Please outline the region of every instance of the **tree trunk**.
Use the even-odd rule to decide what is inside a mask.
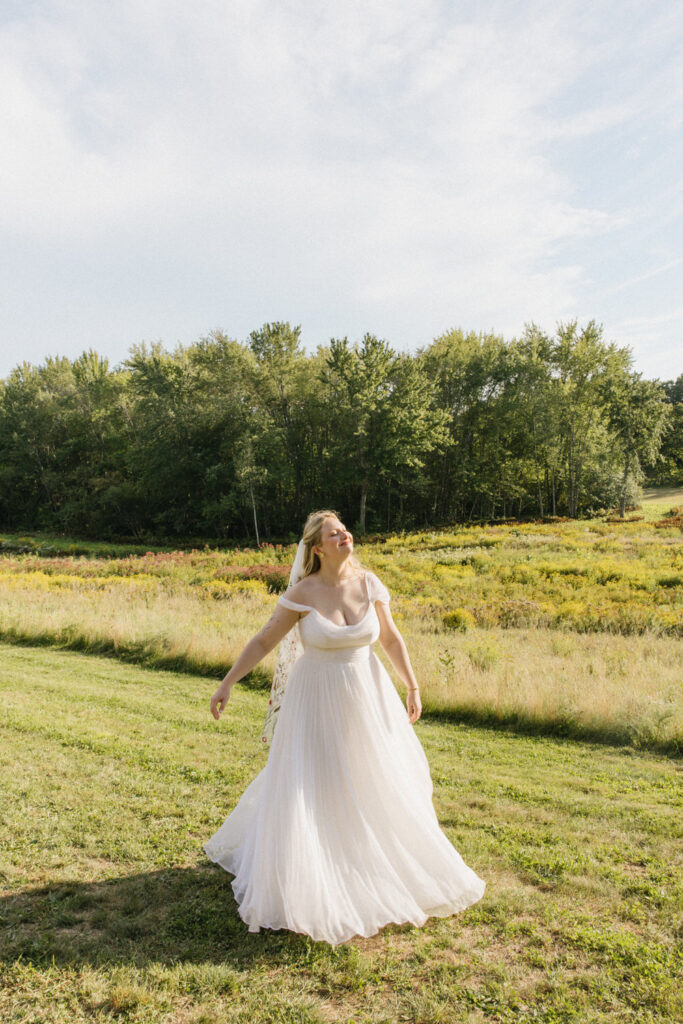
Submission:
[[[551,476],[552,498],[552,514],[555,518],[557,514],[556,509],[556,489],[555,480],[554,465],[551,468]]]
[[[630,458],[628,453],[625,460],[620,501],[620,516],[623,520],[625,516],[625,508],[627,484],[630,465]]]
[[[543,518],[544,513],[540,473],[539,468],[537,446],[536,423],[535,417],[533,417],[532,422],[534,456],[534,460],[536,472],[540,518]]]
[[[574,517],[575,474],[575,443],[574,416],[572,411],[570,423],[569,444],[567,471],[567,511],[570,518]]]
[[[252,503],[254,523],[255,528],[256,540],[257,547],[260,546],[256,510],[253,489],[250,483],[250,492]]]
[[[359,530],[362,536],[366,531],[366,507],[368,487],[368,482],[365,478],[362,483],[360,506]]]

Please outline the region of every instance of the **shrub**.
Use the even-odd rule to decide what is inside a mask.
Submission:
[[[669,511],[666,517],[653,523],[656,528],[664,528],[673,526],[677,526],[683,529],[683,506],[674,506]]]
[[[471,629],[477,624],[474,615],[466,609],[458,608],[442,616],[442,622],[447,629],[465,632]]]
[[[655,528],[660,529],[671,527],[680,527],[683,531],[683,516],[673,516],[659,520],[654,523]]]
[[[477,669],[481,671],[486,671],[498,664],[501,658],[501,651],[495,641],[488,639],[469,646],[467,652],[471,664]]]
[[[257,594],[264,596],[269,592],[267,586],[262,580],[254,579],[236,579],[232,581],[218,580],[211,580],[201,584],[200,590],[206,595],[216,600],[227,600],[239,595]]]
[[[543,616],[543,610],[540,604],[536,601],[525,598],[502,600],[499,606],[499,623],[505,628],[531,626],[537,625]]]
[[[257,564],[249,566],[238,566],[232,565],[226,566],[216,572],[214,578],[218,580],[227,578],[238,579],[244,581],[256,580],[263,582],[271,593],[283,593],[287,588],[290,570],[290,565]]]
[[[659,587],[670,588],[674,588],[683,585],[683,576],[679,575],[670,575],[657,578],[657,584]]]

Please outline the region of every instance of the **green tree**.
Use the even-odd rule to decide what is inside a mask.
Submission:
[[[410,357],[396,354],[385,341],[366,333],[360,344],[349,345],[348,338],[331,340],[327,363],[321,372],[321,379],[327,391],[331,420],[335,427],[328,451],[328,458],[350,488],[358,494],[359,508],[358,523],[361,534],[366,532],[369,497],[378,494],[380,480],[388,488],[397,483],[399,490],[399,518],[403,516],[404,489],[410,480],[416,482],[424,465],[424,455],[444,443],[447,436],[444,426],[447,416],[435,407],[432,386],[422,366]]]
[[[494,514],[497,501],[500,497],[502,457],[501,444],[508,445],[509,435],[503,425],[501,400],[508,378],[507,350],[502,338],[492,334],[465,333],[459,329],[453,329],[440,336],[429,346],[418,351],[422,364],[434,387],[437,407],[447,414],[449,441],[443,456],[432,462],[433,475],[437,482],[432,514],[443,520],[466,519]]]
[[[632,473],[642,479],[641,464],[653,465],[659,453],[663,435],[672,418],[671,408],[666,402],[666,394],[659,381],[643,380],[642,374],[624,370],[621,365],[617,365],[614,372],[608,375],[605,384],[605,392],[609,421],[622,464],[622,482],[620,492],[620,516],[624,518],[629,477]]]
[[[383,454],[380,449],[381,415],[390,394],[390,370],[396,355],[386,343],[369,334],[365,334],[360,345],[349,346],[348,338],[331,340],[329,357],[321,379],[329,391],[332,401],[330,412],[336,428],[330,447],[329,456],[336,467],[345,467],[350,489],[359,492],[359,506],[358,527],[361,534],[366,533],[366,515],[368,495],[372,484],[383,467]],[[350,446],[354,457],[349,458]]]
[[[265,469],[268,454],[261,451],[259,400],[255,385],[256,361],[248,346],[229,338],[223,331],[214,331],[187,349],[187,357],[191,365],[194,381],[192,400],[195,421],[194,430],[195,444],[201,456],[201,486],[194,498],[197,530],[218,537],[249,533],[250,510],[246,507],[240,458],[247,440],[251,441],[253,458]]]
[[[166,351],[161,344],[134,346],[124,364],[114,369],[92,349],[75,359],[47,359],[42,366],[20,365],[0,384],[0,515],[4,526],[66,530],[91,535],[147,538],[286,535],[298,531],[306,511],[324,506],[337,508],[346,520],[356,508],[360,533],[381,522],[387,527],[565,511],[572,516],[619,501],[622,509],[644,465],[659,463],[670,479],[681,470],[681,380],[660,385],[632,372],[630,351],[603,343],[602,329],[593,322],[582,328],[573,320],[549,337],[531,323],[521,338],[507,343],[495,335],[449,331],[413,355],[393,351],[387,342],[367,333],[359,344],[336,339],[309,355],[302,350],[299,328],[284,322],[266,323],[242,344],[217,330],[193,344]]]
[[[419,500],[422,508],[421,520],[425,525],[430,517],[424,513],[429,507],[430,494],[434,489],[434,481],[430,474],[426,460],[430,453],[437,455],[445,450],[449,443],[449,413],[437,407],[433,384],[420,360],[406,354],[397,354],[391,369],[391,389],[381,422],[385,485],[389,499],[395,482],[398,486],[399,502],[399,525],[404,526],[404,498],[411,494]],[[386,523],[389,530],[391,520],[388,514]]]
[[[605,381],[608,374],[626,373],[632,358],[628,349],[604,343],[602,339],[602,327],[592,320],[581,330],[576,320],[559,325],[552,343],[552,361],[555,401],[563,464],[566,511],[570,517],[576,517],[582,504],[584,486],[587,473],[599,459],[606,470],[608,439],[605,432]]]
[[[5,382],[2,395],[2,413],[0,417],[0,448],[2,452],[2,500],[5,518],[8,523],[18,522],[31,528],[59,526],[65,491],[65,475],[69,468],[69,449],[71,442],[69,427],[69,407],[73,400],[74,381],[71,363],[65,358],[48,358],[43,366],[37,367],[25,362],[12,371]]]
[[[254,396],[255,406],[253,411],[262,421],[258,431],[262,447],[269,451],[268,460],[276,514],[289,507],[297,520],[302,520],[307,502],[307,480],[312,448],[311,424],[307,412],[307,405],[311,384],[307,358],[300,341],[301,326],[291,327],[288,322],[267,323],[250,334],[250,349],[255,359]]]
[[[660,457],[657,462],[657,471],[655,479],[660,486],[667,484],[675,486],[683,485],[683,373],[675,380],[664,381],[662,385],[667,403],[670,408],[670,415],[668,424],[663,438]]]

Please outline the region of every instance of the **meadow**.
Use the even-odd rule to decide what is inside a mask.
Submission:
[[[201,848],[268,757],[260,736],[276,650],[236,688],[219,724],[209,714],[209,696],[244,644],[266,620],[287,580],[295,545],[177,551],[46,537],[0,536],[0,794],[0,1020],[25,1024],[252,1024],[439,1024],[675,1023],[683,1017],[680,752],[683,748],[681,530],[668,495],[656,494],[630,522],[586,521],[494,525],[368,538],[355,552],[390,588],[393,609],[421,685],[425,713],[414,726],[429,760],[439,823],[464,858],[488,883],[484,899],[458,916],[430,919],[423,928],[392,924],[376,936],[331,947],[288,932],[248,933],[237,912],[228,875],[208,861]],[[397,679],[379,644],[376,651]]]
[[[480,526],[370,538],[355,547],[360,560],[379,575],[391,591],[393,615],[406,640],[420,685],[425,712],[460,721],[622,743],[673,753],[683,750],[683,695],[680,648],[683,625],[683,544],[676,516],[648,519],[642,514],[622,524],[601,520]],[[221,677],[249,639],[269,617],[286,582],[296,546],[266,544],[259,548],[129,551],[92,545],[86,553],[68,553],[79,543],[42,538],[0,537],[0,641],[39,644],[113,656],[139,664]],[[244,684],[268,688],[277,653],[272,651]]]

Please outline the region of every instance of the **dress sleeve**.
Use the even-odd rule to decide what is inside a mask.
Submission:
[[[307,612],[312,610],[311,606],[304,605],[296,603],[287,598],[282,594],[278,599],[277,604],[281,605],[289,609],[297,611],[305,611]]]
[[[368,581],[370,585],[370,592],[371,600],[383,602],[388,604],[390,601],[390,594],[386,587],[373,572],[369,572],[368,577]]]

